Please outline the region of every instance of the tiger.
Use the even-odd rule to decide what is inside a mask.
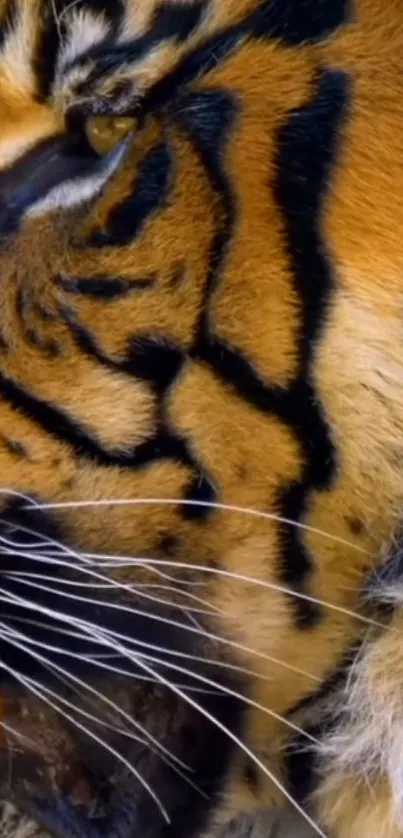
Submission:
[[[235,824],[293,810],[312,834],[328,838],[401,838],[403,834],[403,140],[403,2],[391,0],[0,0],[0,798],[55,838],[207,838],[240,834]]]

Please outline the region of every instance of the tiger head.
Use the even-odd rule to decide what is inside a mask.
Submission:
[[[371,573],[380,573],[397,532],[403,496],[402,282],[403,155],[399,134],[403,120],[401,78],[402,12],[377,0],[327,0],[165,0],[2,0],[0,7],[0,568],[0,682],[2,791],[58,837],[211,836],[238,813],[279,804],[291,797],[293,741],[311,754],[320,735],[298,721],[301,707],[314,707],[375,620],[363,598]]]

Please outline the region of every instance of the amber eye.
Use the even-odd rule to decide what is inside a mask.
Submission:
[[[128,134],[134,130],[136,122],[135,118],[125,117],[102,117],[94,116],[87,119],[85,126],[85,132],[90,146],[100,155],[105,155],[118,146]]]

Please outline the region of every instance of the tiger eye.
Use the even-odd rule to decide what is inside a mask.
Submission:
[[[95,116],[87,119],[85,126],[85,132],[90,146],[100,155],[105,155],[118,146],[125,138],[128,134],[134,130],[135,124],[135,119],[128,117],[103,117]]]

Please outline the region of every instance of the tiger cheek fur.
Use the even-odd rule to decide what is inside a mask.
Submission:
[[[307,0],[302,11],[296,0],[181,2],[81,2],[72,5],[21,0],[21,4],[1,3],[0,110],[0,460],[4,562],[2,643],[26,644],[31,638],[16,608],[40,614],[49,629],[52,619],[92,632],[98,643],[114,640],[122,657],[125,638],[170,652],[182,675],[191,655],[205,662],[210,685],[226,667],[241,678],[226,689],[244,698],[245,709],[229,734],[243,744],[222,763],[205,820],[178,828],[175,835],[214,835],[238,812],[281,805],[285,794],[302,793],[292,782],[296,727],[306,717],[313,786],[301,804],[336,838],[400,836],[401,792],[393,738],[401,736],[399,614],[392,635],[380,625],[391,617],[362,599],[370,584],[383,596],[382,570],[399,533],[403,494],[402,282],[403,172],[402,9],[376,0]],[[13,704],[6,682],[6,720],[27,729],[60,788],[69,772],[81,777],[74,739],[40,695]],[[111,602],[122,604],[121,623],[102,624],[108,607],[63,596],[63,567],[9,542],[45,530],[49,522],[56,528],[50,543],[82,582],[79,561],[99,559],[88,574],[107,574]],[[134,713],[171,746],[174,724],[182,731],[182,711],[161,700],[124,681],[115,687],[92,668],[89,684]],[[133,133],[103,158],[90,149],[84,131],[87,119],[133,115]],[[32,812],[62,838],[80,834],[81,823],[51,814]],[[374,726],[391,695],[390,729],[363,737],[360,697]],[[91,825],[87,835],[130,838],[138,826],[134,827]],[[161,689],[176,671],[157,667]],[[369,770],[374,796],[366,793],[361,774]],[[42,582],[34,588],[27,575],[36,571]],[[352,690],[347,710],[343,684]],[[168,634],[175,626],[186,642]],[[374,636],[364,642],[370,620]],[[358,747],[345,748],[351,735]]]

